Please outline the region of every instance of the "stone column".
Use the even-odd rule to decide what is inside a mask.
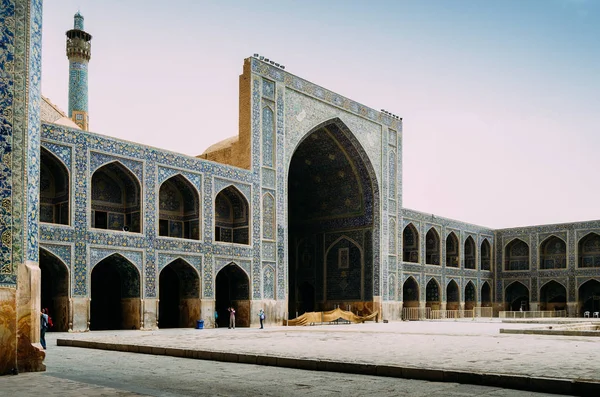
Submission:
[[[426,318],[426,301],[420,300],[419,303],[419,320],[425,320]]]
[[[532,311],[539,311],[540,306],[539,303],[540,302],[530,302],[529,305],[529,310]]]
[[[200,318],[205,321],[204,325],[208,328],[215,328],[215,319],[214,315],[215,307],[215,300],[211,299],[201,299],[200,304]],[[228,313],[219,313],[219,317],[224,316],[228,318]]]
[[[446,319],[447,302],[441,302],[440,305],[441,314],[440,318]]]
[[[576,302],[568,302],[567,305],[567,313],[568,317],[579,317],[579,312],[578,303]]]
[[[71,305],[72,317],[72,331],[79,332],[89,331],[90,307],[90,299],[85,297],[73,297]]]
[[[154,330],[158,328],[158,308],[159,300],[155,298],[144,298],[143,301],[143,328],[141,329],[148,330]]]
[[[40,106],[42,0],[4,0],[0,11],[0,40],[2,47],[0,54],[0,137],[0,308],[3,320],[0,325],[0,375],[18,371],[45,371],[43,360],[45,355],[40,346],[40,279],[38,237],[39,199]]]

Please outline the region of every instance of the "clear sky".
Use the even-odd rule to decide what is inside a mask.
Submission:
[[[420,1],[282,0],[249,1],[151,0],[62,0],[44,2],[43,54],[43,93],[62,109],[67,110],[68,62],[65,53],[65,31],[73,27],[73,14],[79,9],[85,18],[85,30],[93,35],[89,77],[90,126],[92,131],[191,155],[201,154],[209,145],[238,133],[238,79],[244,59],[257,52],[285,65],[288,71],[373,108],[390,111],[404,118],[403,179],[404,207],[495,228],[600,219],[600,0],[424,0]]]

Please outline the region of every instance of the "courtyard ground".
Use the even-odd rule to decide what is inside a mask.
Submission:
[[[471,321],[423,321],[294,327],[272,326],[262,330],[257,328],[215,329],[166,329],[154,331],[105,331],[101,332],[49,334],[49,355],[53,354],[57,340],[60,345],[196,358],[237,363],[248,363],[282,367],[371,375],[383,375],[392,377],[482,385],[545,392],[586,395],[600,395],[600,341],[594,337],[499,334],[499,328],[537,328],[541,324],[524,324]]]

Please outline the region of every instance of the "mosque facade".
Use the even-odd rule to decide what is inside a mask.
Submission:
[[[9,0],[0,17],[7,28],[2,39],[9,45],[0,53],[2,114],[0,191],[2,195],[0,298],[3,316],[0,335],[9,342],[0,362],[0,372],[43,369],[43,352],[39,350],[39,307],[49,307],[57,331],[191,327],[201,318],[207,327],[214,327],[216,311],[225,322],[229,305],[236,308],[239,327],[257,325],[259,308],[265,310],[268,322],[278,324],[303,312],[343,308],[365,316],[377,311],[383,320],[400,320],[404,308],[451,310],[489,308],[495,313],[506,310],[566,310],[570,317],[600,310],[600,221],[592,221],[496,230],[402,207],[402,119],[386,111],[377,111],[292,74],[278,64],[257,54],[244,60],[239,82],[239,134],[210,147],[197,158],[89,132],[87,97],[88,63],[91,58],[92,36],[84,30],[84,18],[77,12],[73,29],[67,31],[67,54],[69,58],[69,110],[66,114],[40,94],[41,0]]]

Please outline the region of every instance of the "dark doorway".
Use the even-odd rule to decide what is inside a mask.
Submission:
[[[403,284],[403,307],[419,307],[419,287],[417,281],[413,277],[409,277]]]
[[[481,303],[483,307],[491,307],[492,305],[491,288],[488,282],[484,282],[482,287],[481,290]]]
[[[579,287],[579,300],[580,314],[583,318],[584,312],[590,312],[590,317],[592,317],[594,312],[600,312],[600,282],[593,279],[589,280]]]
[[[41,308],[47,308],[53,321],[53,326],[47,331],[65,332],[69,330],[69,274],[66,265],[54,255],[45,249],[40,249],[39,263],[41,274]]]
[[[231,305],[236,311],[236,326],[247,327],[250,325],[250,296],[249,279],[245,272],[235,263],[230,263],[218,272],[216,279],[216,296],[215,309],[218,313],[219,317],[219,327],[226,327],[229,323],[229,314],[227,310]]]
[[[514,282],[508,286],[505,291],[505,301],[507,306],[507,310],[512,311],[529,311],[529,290],[526,286],[519,282]]]
[[[566,310],[566,288],[561,284],[555,281],[550,281],[543,286],[540,291],[540,301],[541,305],[540,310],[547,311],[551,311]]]
[[[457,310],[460,308],[459,303],[459,289],[457,283],[452,279],[448,284],[446,290],[446,304],[447,302],[446,310]]]
[[[197,273],[188,263],[181,259],[177,259],[161,270],[159,278],[159,311],[158,315],[160,328],[178,328],[193,327],[196,320],[200,318],[200,302],[199,298],[200,288],[199,278]]]
[[[297,315],[300,315],[306,312],[311,312],[315,311],[315,288],[309,282],[304,282],[300,287],[299,292],[300,296],[299,302],[301,310]]]
[[[472,310],[476,305],[476,290],[474,285],[473,282],[469,281],[466,286],[465,289],[465,310]]]
[[[426,307],[430,307],[433,310],[440,310],[440,297],[439,284],[433,278],[427,283],[426,290]]]
[[[91,303],[90,330],[140,329],[140,278],[138,270],[129,261],[119,254],[114,254],[99,262],[93,269],[91,275]]]

